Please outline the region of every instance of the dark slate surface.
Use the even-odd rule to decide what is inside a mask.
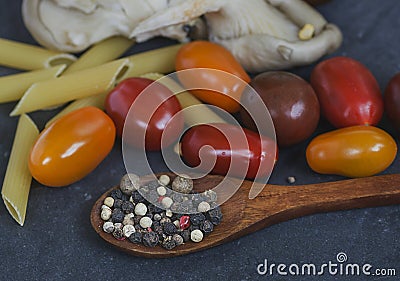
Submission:
[[[4,205],[0,203],[0,280],[107,280],[140,279],[151,280],[356,280],[398,280],[400,273],[400,206],[373,208],[313,215],[272,226],[227,244],[205,251],[186,256],[162,260],[138,258],[122,253],[103,242],[91,228],[89,220],[89,212],[96,199],[106,190],[117,183],[124,172],[120,145],[116,144],[112,152],[96,170],[82,181],[64,188],[46,188],[37,183],[33,183],[30,195],[25,226],[21,228],[7,212]],[[330,3],[317,7],[329,20],[339,25],[344,35],[343,45],[334,55],[347,55],[359,60],[371,69],[383,90],[391,76],[400,70],[400,5],[398,0],[350,0],[344,1],[334,0]],[[375,268],[396,268],[397,277],[380,278],[376,277],[331,275],[326,272],[323,276],[311,278],[306,276],[276,276],[258,276],[256,267],[267,258],[270,263],[298,264],[311,263],[318,265],[336,261],[336,255],[341,252],[347,253],[349,263],[370,263]],[[286,184],[286,177],[292,175],[297,178],[296,184],[335,180],[341,178],[316,175],[307,168],[304,157],[306,143],[281,151],[279,162],[271,178],[270,183]],[[21,1],[10,1],[0,0],[0,37],[31,43],[35,43],[22,23],[20,12]],[[8,116],[15,103],[0,104],[0,180],[4,176],[17,120]],[[135,46],[130,52],[134,53],[170,43],[162,39]],[[39,112],[31,115],[40,126],[55,112]],[[153,154],[149,157],[155,171],[163,171],[159,154]],[[292,70],[308,80],[312,65]],[[398,173],[400,164],[397,158],[394,164],[384,173]],[[394,134],[393,128],[384,120],[378,125]],[[17,71],[0,67],[0,76]],[[330,126],[321,121],[319,132],[329,130]]]

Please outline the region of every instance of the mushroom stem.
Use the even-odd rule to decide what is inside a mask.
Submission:
[[[281,11],[287,16],[300,28],[306,24],[310,24],[314,26],[315,30],[315,34],[319,34],[323,29],[327,23],[324,17],[316,10],[304,1],[300,0],[266,0],[272,5],[279,9]]]
[[[291,42],[264,34],[260,35],[249,35],[228,40],[223,40],[216,42],[229,49],[242,65],[246,69],[250,71],[259,72],[270,70],[278,70],[312,63],[327,53],[331,52],[338,48],[342,41],[342,34],[336,25],[332,24],[327,24],[321,32],[311,40]]]

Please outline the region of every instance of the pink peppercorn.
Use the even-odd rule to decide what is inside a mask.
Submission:
[[[184,216],[182,216],[179,221],[180,228],[183,230],[187,229],[190,225],[190,217],[186,215]]]

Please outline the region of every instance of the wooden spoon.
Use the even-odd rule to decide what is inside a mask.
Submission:
[[[215,227],[213,232],[207,236],[200,243],[188,242],[171,250],[166,250],[159,246],[151,248],[138,244],[134,244],[127,240],[118,242],[111,234],[104,233],[102,229],[103,222],[100,217],[101,206],[105,198],[112,189],[103,194],[95,203],[91,212],[91,223],[94,229],[104,240],[122,250],[134,255],[150,258],[164,258],[182,255],[210,248],[235,239],[274,224],[314,213],[380,206],[400,203],[400,174],[393,174],[331,182],[303,185],[281,186],[267,184],[262,192],[254,199],[248,199],[249,190],[253,182],[245,181],[237,192],[226,202],[221,206],[223,217],[221,224]],[[195,187],[201,187],[199,191],[213,188],[223,177],[215,175],[209,175],[201,179],[195,180]]]

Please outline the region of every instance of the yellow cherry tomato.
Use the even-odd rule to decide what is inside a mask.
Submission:
[[[29,158],[29,168],[32,175],[37,181],[44,185],[53,187],[69,185],[83,178],[98,166],[99,163],[106,157],[113,147],[116,131],[113,121],[104,112],[97,108],[93,107],[85,107],[72,112],[54,122],[49,127],[42,131],[32,149]]]
[[[370,176],[382,172],[392,163],[396,156],[397,150],[397,145],[393,138],[386,132],[376,127],[363,125],[361,126],[353,126],[335,130],[327,133],[322,134],[313,139],[308,146],[306,152],[307,162],[313,171],[323,174],[335,174],[350,177],[361,177]]]

